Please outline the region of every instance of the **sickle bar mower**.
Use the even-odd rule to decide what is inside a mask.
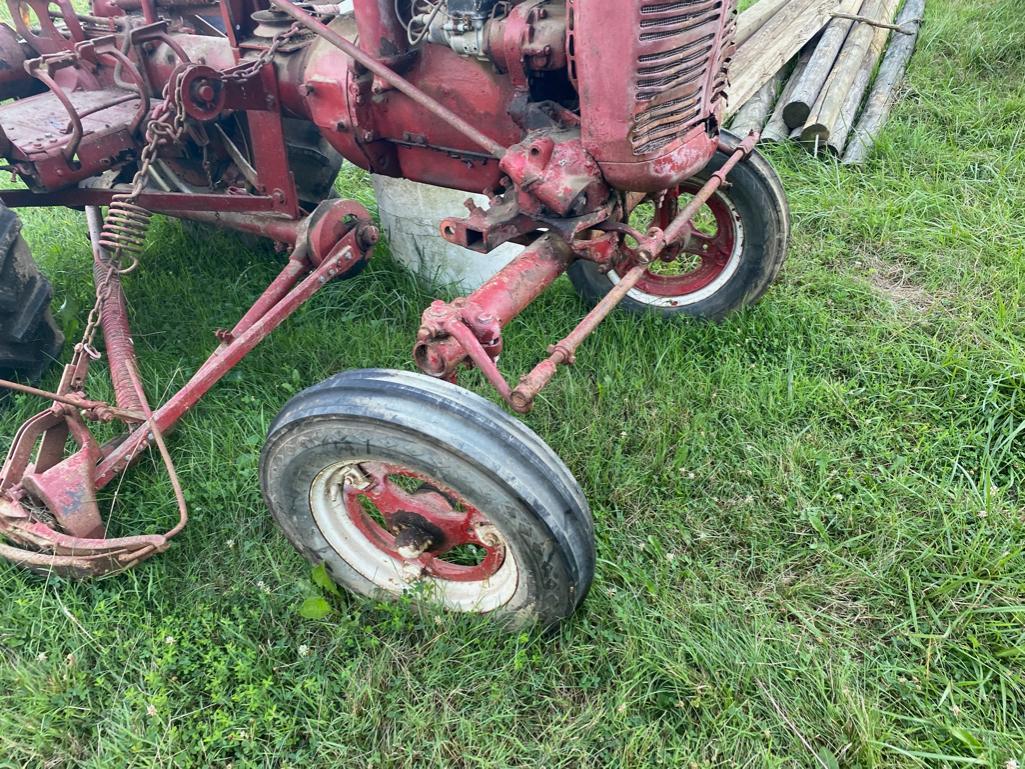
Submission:
[[[757,135],[735,138],[719,130],[736,18],[735,0],[354,0],[351,6],[269,0],[93,0],[86,15],[64,0],[6,0],[14,23],[0,30],[0,154],[29,189],[0,190],[0,366],[11,380],[33,376],[61,341],[46,308],[50,288],[30,259],[11,208],[21,206],[83,207],[93,245],[97,303],[54,393],[6,379],[2,384],[52,401],[18,430],[0,474],[0,556],[36,570],[84,578],[125,569],[166,548],[188,519],[166,435],[213,385],[328,280],[357,277],[379,236],[368,213],[355,202],[331,198],[332,181],[343,159],[372,172],[487,195],[490,204],[438,223],[441,238],[484,253],[510,241],[526,246],[521,254],[472,295],[426,308],[412,354],[420,374],[371,369],[343,372],[293,397],[272,424],[261,458],[260,479],[265,501],[290,542],[354,593],[388,597],[417,585],[452,610],[496,613],[519,623],[554,624],[572,613],[588,591],[595,564],[593,523],[579,485],[549,446],[505,411],[455,385],[461,367],[479,367],[512,411],[528,412],[539,392],[613,309],[716,319],[761,297],[784,259],[790,223],[778,179],[755,149]],[[185,386],[160,406],[149,406],[134,354],[120,275],[146,266],[143,244],[152,212],[270,238],[289,254],[282,271],[232,329],[216,332],[216,349]],[[95,496],[152,446],[160,454],[175,489],[180,519],[167,533],[110,539]],[[503,328],[564,273],[592,308],[578,326],[513,386],[498,369]],[[113,405],[89,398],[86,380],[100,331],[115,395]],[[121,438],[101,445],[87,428],[90,420],[125,424]]]

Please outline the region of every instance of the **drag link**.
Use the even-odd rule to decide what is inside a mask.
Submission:
[[[644,261],[634,267],[599,301],[570,334],[549,348],[549,357],[539,363],[527,374],[523,376],[508,398],[511,407],[518,413],[529,413],[537,395],[553,378],[560,365],[572,365],[575,361],[575,354],[578,347],[620,303],[646,273],[650,262]]]
[[[138,411],[116,407],[102,401],[96,401],[69,394],[61,394],[7,380],[0,379],[0,388],[34,396],[79,409],[92,415],[99,421],[111,421],[115,419],[127,422],[134,422],[138,423],[146,421],[145,415]]]
[[[552,380],[560,365],[573,365],[578,347],[621,302],[647,272],[649,264],[660,256],[667,247],[688,239],[691,235],[693,218],[700,209],[725,182],[729,172],[752,152],[760,137],[757,132],[752,132],[743,141],[729,159],[711,177],[694,196],[688,204],[663,231],[653,227],[644,238],[637,251],[637,262],[566,337],[549,348],[549,356],[523,377],[506,399],[517,413],[529,413],[537,394]]]
[[[676,244],[689,238],[693,230],[692,220],[701,207],[705,205],[715,192],[726,183],[726,178],[732,169],[752,153],[760,138],[760,133],[752,131],[739,145],[728,160],[717,170],[693,197],[688,204],[662,232],[655,228],[648,234],[661,242],[659,247],[655,252],[643,255],[654,261],[667,246]],[[724,150],[729,149],[721,145]]]

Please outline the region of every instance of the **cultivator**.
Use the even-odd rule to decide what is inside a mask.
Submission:
[[[260,341],[330,280],[357,276],[379,236],[368,212],[354,201],[332,199],[329,187],[343,159],[376,173],[488,195],[490,205],[438,223],[441,237],[483,253],[509,241],[527,246],[522,253],[471,296],[426,308],[413,352],[420,375],[374,370],[345,372],[305,391],[289,402],[271,427],[260,465],[264,498],[288,538],[350,590],[370,595],[393,595],[419,585],[450,609],[507,614],[519,621],[556,622],[571,613],[586,593],[594,570],[593,531],[587,504],[567,468],[537,436],[500,409],[454,385],[460,368],[477,366],[511,409],[522,413],[614,307],[714,318],[757,299],[769,285],[785,254],[789,222],[777,179],[755,150],[757,135],[736,139],[719,131],[735,17],[733,0],[516,0],[356,0],[351,5],[264,0],[93,0],[89,14],[77,12],[68,0],[7,0],[15,28],[0,25],[0,96],[15,99],[0,106],[0,152],[29,188],[0,191],[4,206],[66,206],[84,209],[93,247],[96,305],[54,393],[10,381],[4,385],[51,400],[53,405],[21,426],[0,475],[0,556],[35,569],[83,577],[121,570],[163,550],[187,522],[186,505],[165,436],[188,410]],[[143,246],[153,212],[268,237],[289,254],[280,274],[232,329],[216,331],[217,348],[185,386],[161,405],[151,408],[136,365],[121,277],[146,262]],[[577,327],[513,386],[498,369],[503,328],[564,272],[593,307]],[[111,537],[95,496],[152,446],[160,453],[177,497],[179,520],[163,535]],[[26,372],[52,336],[44,279],[26,271],[16,223],[8,226],[1,279],[16,293],[44,288],[33,319],[1,304],[0,359],[12,373]],[[85,386],[100,329],[115,396],[113,405],[89,399]],[[124,423],[124,435],[100,445],[88,429],[88,420]]]

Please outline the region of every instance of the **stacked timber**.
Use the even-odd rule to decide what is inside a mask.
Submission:
[[[897,24],[910,30],[910,35],[896,35],[887,51],[865,104],[860,118],[857,122],[843,158],[844,164],[855,165],[864,162],[889,114],[913,53],[925,10],[925,0],[907,0]]]
[[[757,28],[751,29],[755,22],[745,22],[745,16],[759,13],[759,8],[764,2],[776,6],[778,0],[761,0],[738,17],[738,29],[744,30],[745,40],[739,44],[730,69],[729,103],[738,106],[743,105],[780,71],[806,44],[822,30],[842,5],[842,0],[790,0],[779,4],[774,13],[767,15]]]
[[[924,12],[925,0],[905,0],[900,15],[893,23],[902,0],[761,0],[740,15],[738,22],[738,51],[733,60],[728,115],[733,117],[731,130],[745,134],[753,130],[761,131],[764,141],[796,140],[817,154],[829,152],[851,163],[862,163],[889,112],[913,50]]]

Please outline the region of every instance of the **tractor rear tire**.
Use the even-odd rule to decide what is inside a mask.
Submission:
[[[57,357],[64,343],[63,335],[53,319],[50,308],[52,289],[48,280],[41,274],[21,233],[22,222],[15,213],[0,203],[0,378],[27,381],[36,381]]]

